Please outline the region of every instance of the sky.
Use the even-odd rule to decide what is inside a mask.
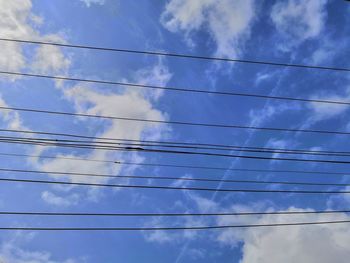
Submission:
[[[274,1],[242,0],[170,0],[166,1],[78,0],[0,0],[0,38],[8,38],[140,50],[150,50],[197,55],[349,68],[350,3],[338,0],[296,0]],[[350,231],[348,224],[217,230],[204,231],[70,232],[0,231],[0,263],[148,262],[232,262],[247,263],[308,262],[313,263],[346,262],[350,255]],[[347,72],[225,62],[78,49],[0,41],[0,70],[124,82],[212,91],[237,92],[312,99],[350,101],[350,80]],[[88,114],[162,120],[300,129],[350,131],[349,107],[338,105],[168,91],[7,75],[2,74],[0,80],[0,106],[41,109]],[[271,193],[235,193],[138,189],[118,189],[5,182],[0,182],[0,211],[10,211],[164,213],[268,211],[304,211],[346,209],[350,204],[348,195],[314,195]],[[348,176],[332,175],[233,171],[228,169],[261,169],[348,172],[348,165],[228,158],[208,156],[110,151],[0,143],[0,153],[29,154],[38,157],[1,156],[0,169],[18,169],[122,175],[142,175],[249,180],[289,180],[348,183]],[[0,110],[1,129],[14,129],[140,140],[151,140],[316,150],[347,151],[350,146],[348,136],[344,135],[248,130],[127,121]],[[265,215],[249,217],[123,218],[101,218],[0,216],[0,227],[132,227],[190,226],[281,223],[295,221],[350,220],[346,213],[327,215]],[[123,179],[64,176],[64,180],[71,182],[158,185],[182,187],[237,188],[255,188],[251,185],[217,182],[159,181],[146,179]],[[79,161],[61,158],[81,158],[127,162],[224,167],[228,170],[203,170]],[[0,171],[2,178],[62,180],[62,176],[49,174],[19,173]],[[305,190],[304,186],[258,185],[259,189],[274,190],[284,189]],[[312,187],[313,190],[349,190],[348,187]],[[1,135],[15,135],[2,131]],[[277,157],[276,152],[267,156]],[[55,158],[42,158],[49,155]]]

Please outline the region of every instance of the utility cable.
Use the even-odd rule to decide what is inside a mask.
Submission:
[[[264,65],[275,66],[290,67],[310,69],[326,70],[337,71],[342,71],[349,72],[350,70],[349,68],[340,67],[322,66],[301,64],[285,63],[281,62],[265,61],[242,59],[228,58],[211,56],[207,56],[195,55],[176,53],[161,51],[156,51],[136,50],[130,49],[112,48],[95,46],[83,45],[76,45],[64,43],[51,42],[34,40],[15,39],[5,38],[0,38],[1,41],[21,43],[32,44],[46,45],[62,47],[71,48],[86,49],[93,50],[114,52],[125,53],[130,53],[148,55],[162,56],[171,57],[191,59],[207,60],[214,61],[231,62]]]
[[[333,190],[329,191],[315,190],[279,190],[257,189],[224,189],[197,187],[180,187],[172,186],[138,185],[116,184],[102,184],[94,183],[74,182],[58,181],[40,180],[22,179],[4,178],[0,178],[0,182],[9,182],[24,183],[47,184],[72,185],[81,186],[101,187],[118,188],[148,189],[169,190],[175,190],[204,191],[211,192],[234,193],[270,193],[297,194],[350,194],[350,191],[344,190],[339,190],[335,191]]]
[[[213,91],[200,89],[182,88],[162,86],[150,85],[135,83],[102,80],[82,78],[78,78],[59,76],[45,75],[41,74],[25,73],[10,71],[0,71],[0,74],[8,75],[13,76],[32,77],[37,78],[57,80],[72,81],[98,84],[123,86],[137,88],[141,88],[163,90],[178,92],[192,93],[201,94],[206,94],[228,96],[251,97],[255,98],[266,99],[284,100],[289,101],[294,101],[312,103],[323,103],[330,104],[343,105],[350,106],[350,101],[338,101],[322,99],[312,99],[291,97],[277,96],[266,95],[249,93],[233,92]]]

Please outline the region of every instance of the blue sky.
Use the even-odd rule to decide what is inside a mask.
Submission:
[[[349,67],[350,5],[344,1],[330,0],[297,0],[275,1],[240,0],[171,0],[167,1],[75,0],[46,1],[40,0],[0,0],[0,37],[145,50],[159,50],[180,53],[304,64]],[[348,246],[350,234],[347,225],[265,229],[165,232],[0,232],[0,261],[21,263],[38,262],[242,262],[347,262],[350,252]],[[0,69],[4,70],[140,83],[173,87],[205,89],[215,91],[233,91],[281,96],[350,101],[349,73],[339,72],[148,56],[0,42],[1,52]],[[0,84],[1,106],[22,107],[93,114],[164,120],[310,129],[350,131],[349,111],[346,106],[174,92],[55,81],[22,77],[11,78],[3,75]],[[347,196],[280,194],[207,193],[133,189],[112,190],[83,187],[53,187],[46,185],[0,183],[0,210],[37,211],[150,212],[205,212],[346,209],[350,201]],[[70,133],[115,138],[201,142],[237,145],[324,150],[349,150],[348,136],[257,131],[139,123],[5,111],[1,111],[1,128]],[[217,166],[231,168],[277,169],[347,172],[347,165],[269,161],[143,153],[129,153],[6,144],[1,143],[1,152],[152,163]],[[81,172],[128,175],[146,175],[283,180],[349,182],[346,176],[326,176],[293,174],[255,173],[127,166],[68,160],[1,156],[0,168],[36,169],[46,171]],[[332,215],[233,217],[150,219],[82,218],[35,218],[12,216],[0,216],[0,226],[86,226],[177,226],[282,222],[289,220],[304,221],[350,219],[347,214]],[[162,185],[217,187],[253,187],[249,185],[181,182],[162,182]],[[57,179],[51,175],[1,173],[2,177]],[[64,177],[71,182],[116,183],[116,180]],[[127,184],[161,184],[153,180],[118,180]],[[278,186],[259,186],[278,190]]]

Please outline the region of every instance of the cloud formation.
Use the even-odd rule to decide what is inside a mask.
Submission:
[[[255,4],[254,0],[240,0],[236,1],[224,0],[171,0],[166,6],[161,18],[161,22],[165,28],[172,32],[184,32],[187,43],[194,45],[191,38],[191,34],[200,30],[204,30],[210,35],[211,39],[215,42],[216,48],[215,54],[219,56],[230,57],[237,57],[241,52],[244,41],[249,38],[251,26],[255,16]]]
[[[153,102],[162,95],[158,92],[146,92],[139,90],[124,90],[121,92],[113,92],[109,91],[103,92],[92,87],[79,84],[75,86],[62,89],[65,97],[68,101],[74,105],[77,113],[97,115],[129,117],[143,119],[149,119],[166,120],[167,115],[154,107]],[[165,124],[141,122],[133,122],[118,120],[92,120],[88,118],[78,118],[79,121],[88,128],[92,123],[100,127],[97,136],[101,137],[110,138],[132,139],[134,140],[147,139],[158,140],[170,130]],[[122,167],[117,165],[103,162],[88,162],[56,158],[48,161],[40,161],[37,159],[32,163],[38,169],[46,171],[54,171],[87,173],[106,174],[119,174]],[[126,160],[140,162],[142,160],[137,153],[97,150],[93,150],[89,152],[83,152],[71,154],[57,154],[56,157],[80,158],[85,157],[85,158],[105,161],[108,160]],[[156,84],[164,85],[170,80],[171,76],[166,66],[160,61],[152,67],[138,71],[133,78],[139,83]],[[55,193],[46,191],[42,195],[43,200],[51,204],[64,206],[76,204],[81,196],[68,194],[75,190],[74,186],[73,188],[54,189]],[[111,178],[95,177],[69,176],[66,178],[73,182],[102,183],[106,182]],[[86,195],[92,201],[97,199],[100,192],[97,188],[91,188]],[[37,148],[40,154],[49,149]],[[122,170],[126,173],[132,173],[132,170]]]
[[[53,46],[40,46],[36,51],[32,65],[32,67],[35,72],[47,74],[51,73],[52,74],[56,74],[58,73],[67,71],[71,63],[70,59],[66,56],[64,55],[60,49],[60,48]]]
[[[307,226],[280,227],[253,229],[246,230],[238,239],[244,243],[242,253],[242,258],[240,263],[272,263],[287,262],[285,263],[300,262],[319,263],[338,262],[343,263],[347,262],[350,255],[350,251],[347,245],[350,241],[350,230],[346,224],[331,224],[329,225]],[[283,215],[277,216],[265,216],[255,221],[255,223],[261,224],[274,222],[279,223],[302,221],[350,220],[348,215],[344,214],[338,215],[315,215],[297,216],[292,219]],[[231,242],[227,234],[223,233],[219,237],[219,241],[224,243]],[[233,221],[226,218],[225,222],[220,222],[228,224]],[[295,210],[291,207],[288,211]],[[230,234],[235,235],[233,230]]]
[[[92,6],[94,4],[101,5],[105,4],[105,0],[79,0],[81,1],[88,7]]]
[[[308,108],[312,111],[311,112],[310,122],[314,123],[319,121],[326,120],[333,118],[339,117],[349,109],[350,108],[346,105],[342,105],[322,103],[317,103],[313,102],[313,103],[308,104]],[[342,101],[349,101],[350,97],[350,88],[346,88],[348,89],[344,89],[344,91],[342,95],[332,93],[330,94],[324,94],[320,93],[319,95],[312,96],[312,99],[319,100]]]
[[[154,108],[153,103],[161,97],[163,91],[136,91],[102,92],[90,86],[80,85],[72,87],[65,86],[64,83],[56,83],[66,100],[74,105],[77,112],[101,115],[109,115],[156,119],[162,120],[166,119],[166,115]],[[33,49],[33,56],[29,57],[24,51],[25,44],[0,42],[0,48],[5,51],[0,60],[0,68],[4,70],[20,71],[25,68],[29,68],[37,73],[52,74],[68,73],[72,60],[58,47],[41,45],[28,47]],[[3,30],[2,37],[40,40],[65,43],[65,39],[60,34],[52,34],[42,35],[36,28],[43,24],[43,18],[34,15],[32,11],[32,4],[30,0],[21,1],[17,0],[13,1],[0,0],[0,5],[5,8],[0,9],[0,25]],[[102,121],[97,124],[101,127],[98,136],[134,139],[146,138],[151,139],[158,139],[169,130],[163,125],[144,123],[134,123],[118,121]],[[121,167],[104,163],[93,162],[89,163],[69,160],[55,159],[43,161],[38,158],[31,158],[29,163],[38,169],[49,171],[77,172],[90,173],[118,174]],[[132,78],[137,82],[146,84],[165,85],[170,79],[172,75],[161,59],[154,66],[138,70]],[[74,187],[55,188],[51,191],[42,192],[42,200],[52,205],[60,205],[64,206],[76,204],[81,197],[73,192]],[[84,154],[86,158],[103,160],[112,159],[123,160],[127,158],[139,161],[143,160],[135,153],[115,153],[99,150],[95,150]],[[20,129],[25,129],[19,114],[14,112],[7,112],[2,115],[4,120],[8,121],[8,127]],[[65,178],[74,181],[81,181],[93,183],[105,182],[107,178],[97,177],[70,177]],[[88,198],[95,201],[100,191],[91,188],[87,194]],[[36,147],[32,150],[39,155],[48,150],[53,150],[55,147]],[[64,154],[57,153],[57,157],[82,157],[82,153]],[[93,4],[103,4],[104,1],[84,1],[87,6]],[[90,120],[79,118],[83,125],[91,125]],[[1,105],[7,106],[7,102],[1,99]]]
[[[0,263],[69,263],[84,262],[83,258],[78,261],[71,259],[67,259],[62,261],[58,261],[54,260],[52,256],[49,252],[45,251],[31,251],[21,248],[22,243],[27,243],[33,241],[34,236],[31,234],[16,233],[9,239],[5,242],[1,243],[0,248]]]
[[[327,15],[326,10],[327,0],[308,0],[304,1],[298,0],[289,0],[287,1],[278,1],[272,8],[271,15],[271,19],[280,36],[285,41],[280,46],[281,49],[287,51],[305,41],[319,36],[323,29]]]
[[[33,14],[32,9],[32,2],[29,0],[16,0],[10,1],[4,0],[0,0],[0,6],[2,7],[0,11],[0,17],[1,37],[5,38],[24,39],[30,39],[49,41],[54,41],[65,42],[59,34],[41,35],[39,31],[35,28],[43,24],[43,19],[40,17]],[[52,71],[55,73],[69,66],[69,60],[65,57],[60,49],[56,47],[40,46],[36,47],[36,54],[34,58],[34,62],[29,63],[29,58],[25,56],[23,49],[25,45],[18,43],[0,41],[0,48],[2,51],[2,55],[0,58],[0,67],[2,70],[13,71],[18,71],[32,65],[34,70],[47,73]]]

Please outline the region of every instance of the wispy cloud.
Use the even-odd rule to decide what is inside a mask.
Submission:
[[[267,262],[271,263],[284,262],[298,262],[323,263],[335,261],[345,263],[350,254],[346,244],[350,241],[349,230],[346,224],[341,224],[337,225],[307,226],[279,227],[271,228],[249,229],[245,231],[242,236],[238,237],[240,241],[244,243],[242,251],[242,256],[241,263],[263,263]],[[288,220],[289,222],[339,220],[349,220],[349,216],[345,214],[337,215],[312,215],[296,216],[292,219],[283,215],[275,216],[265,216],[257,220],[253,223],[261,224],[274,222],[275,223],[284,223]],[[226,238],[226,232],[223,232],[218,240],[225,243],[233,241]],[[230,224],[230,219],[226,219],[226,224]],[[292,212],[296,208],[291,208],[287,210]],[[234,235],[234,230],[231,234]]]
[[[101,5],[105,4],[106,0],[79,0],[82,2],[88,7],[89,7],[95,4],[96,5]]]
[[[122,93],[98,91],[92,87],[83,85],[78,85],[71,87],[62,87],[65,98],[74,105],[76,112],[86,114],[112,116],[126,116],[134,118],[166,120],[167,115],[154,107],[153,101],[159,98],[162,94],[158,92],[154,93],[137,90],[131,91],[122,91]],[[152,139],[157,140],[168,133],[169,129],[166,125],[160,124],[130,122],[115,120],[103,120],[95,121],[85,118],[80,118],[77,120],[88,127],[92,122],[97,123],[100,127],[97,135],[101,137],[133,139],[137,140],[144,139]],[[79,161],[56,159],[45,161],[35,160],[31,163],[39,169],[47,171],[81,172],[86,173],[109,174],[120,174],[122,167],[117,165],[95,162],[88,163],[81,161],[81,165],[78,165]],[[152,67],[138,71],[133,78],[139,83],[156,84],[158,83],[165,84],[170,80],[171,75],[165,65],[161,61]],[[141,162],[143,159],[138,157],[137,153],[103,151],[104,150],[91,150],[93,151],[83,153],[83,157],[99,160],[137,160]],[[42,195],[43,200],[55,205],[67,205],[67,201],[74,205],[79,197],[70,195],[61,189],[55,189],[55,193],[51,192],[47,192]],[[68,177],[68,179],[73,182],[103,183],[109,180],[108,178],[96,177],[75,177]],[[92,201],[97,199],[100,191],[95,188],[91,188],[87,193],[87,198]],[[78,152],[74,154],[58,154],[57,157],[82,157]],[[49,149],[40,148],[40,154]],[[123,172],[132,173],[132,170],[128,169]],[[75,188],[71,188],[69,192],[75,191]]]
[[[154,108],[153,103],[164,94],[160,91],[146,91],[142,90],[111,92],[102,92],[91,86],[79,85],[71,87],[63,83],[56,83],[66,101],[74,105],[76,112],[103,115],[129,116],[138,118],[166,120],[166,114]],[[72,62],[71,58],[59,48],[55,47],[42,45],[34,48],[33,56],[29,56],[25,53],[23,44],[1,42],[0,46],[5,52],[0,61],[0,69],[18,71],[25,69],[30,69],[35,72],[49,74],[57,74],[68,73]],[[42,40],[65,43],[65,38],[60,34],[42,34],[36,29],[43,24],[43,19],[35,15],[32,11],[32,2],[28,0],[22,1],[8,1],[0,0],[1,10],[0,26],[3,28],[1,37]],[[146,138],[151,139],[158,139],[170,130],[164,125],[144,123],[134,123],[119,121],[102,121],[98,123],[101,128],[98,132],[100,136],[121,138],[136,139]],[[37,158],[30,158],[30,164],[37,168],[45,171],[90,172],[109,174],[119,174],[121,166],[107,165],[103,163],[85,163],[80,165],[75,161],[62,160],[58,158],[44,161]],[[139,70],[130,79],[140,83],[158,85],[165,85],[170,79],[172,75],[165,65],[163,60],[159,60],[156,64]],[[74,187],[55,188],[42,193],[42,200],[51,204],[64,206],[76,204],[78,199],[82,197],[80,193],[76,195]],[[112,159],[123,160],[127,158],[142,161],[142,158],[137,157],[137,153],[115,153],[99,150],[84,152],[84,157],[103,160]],[[19,114],[15,112],[5,112],[2,117],[8,121],[8,127],[17,128],[24,128]],[[99,182],[106,182],[106,178],[98,177],[68,177],[70,181]],[[87,191],[86,199],[92,201],[99,197],[99,190],[92,188]],[[40,155],[46,151],[56,149],[52,147],[34,147],[33,151]],[[64,154],[57,152],[57,157],[72,157],[83,156],[80,154]],[[84,1],[87,6],[94,4],[103,4],[105,1]],[[84,125],[89,125],[90,120],[79,118],[78,120]],[[1,99],[1,104],[7,106],[6,100]],[[133,171],[128,169],[129,174]]]
[[[50,252],[44,251],[34,251],[23,249],[21,246],[24,244],[32,242],[35,237],[35,235],[17,232],[0,244],[0,262],[5,263],[62,263],[66,263],[87,262],[83,258],[79,258],[79,260],[71,259],[59,260],[55,260]]]
[[[311,117],[309,122],[315,123],[316,122],[333,118],[337,117],[341,117],[342,114],[346,112],[349,108],[347,105],[328,104],[324,103],[309,103],[308,107],[311,111]],[[330,94],[326,94],[318,92],[318,94],[311,97],[313,99],[337,101],[349,101],[350,99],[350,88],[346,88],[342,93],[344,94],[334,94],[332,91]]]
[[[1,9],[0,12],[0,17],[1,37],[6,38],[32,39],[39,40],[49,40],[63,42],[63,38],[58,34],[41,35],[37,28],[38,26],[42,25],[44,19],[32,13],[32,3],[30,0],[18,1],[12,1],[0,0]],[[36,48],[36,54],[33,62],[28,63],[30,58],[25,55],[22,44],[18,43],[0,41],[0,47],[2,51],[2,55],[0,58],[0,67],[2,70],[15,71],[19,71],[29,66],[29,67],[33,66],[32,70],[38,70],[41,72],[51,72],[52,70],[56,73],[61,70],[67,68],[69,65],[69,59],[65,57],[59,48],[55,47],[40,46]],[[15,79],[13,76],[11,79]]]
[[[294,0],[287,0],[289,1],[278,2],[272,7],[271,16],[272,21],[278,32],[280,38],[284,41],[278,45],[281,50],[287,51],[307,40],[317,38],[323,30],[327,15],[326,8],[328,0],[308,0],[304,1]]]
[[[252,0],[240,0],[236,1],[222,0],[217,1],[213,0],[196,0],[192,1],[188,0],[171,0],[166,6],[164,11],[161,17],[161,21],[165,28],[173,32],[184,32],[186,41],[191,45],[196,45],[191,38],[191,34],[200,30],[206,31],[215,43],[216,47],[215,54],[220,56],[229,57],[236,57],[240,54],[244,43],[250,35],[250,31],[255,15],[255,2]]]

